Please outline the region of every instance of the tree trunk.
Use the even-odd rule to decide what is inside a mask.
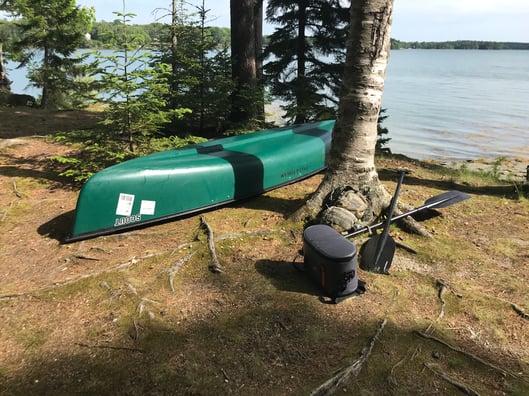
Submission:
[[[11,91],[11,82],[8,77],[7,74],[4,64],[3,53],[3,43],[1,39],[0,40],[0,92],[4,94],[4,95],[8,95]]]
[[[311,101],[308,97],[306,70],[306,38],[307,10],[307,2],[303,0],[298,2],[299,11],[298,26],[297,49],[297,79],[295,89],[296,101],[298,110],[295,119],[294,123],[298,124],[306,122],[306,109],[307,103]],[[301,107],[302,112],[298,112]]]
[[[254,0],[231,0],[230,4],[231,46],[232,68],[232,77],[235,84],[235,88],[232,97],[232,102],[231,121],[236,123],[245,122],[255,119],[256,115],[251,97],[255,91],[257,77],[256,62],[256,55],[254,13]]]
[[[263,0],[255,0],[254,13],[255,42],[257,89],[264,92],[260,94],[258,99],[258,103],[256,107],[257,120],[264,122],[265,120],[264,86],[263,69],[263,59],[262,55],[263,47]]]
[[[333,133],[333,138],[328,168],[324,178],[317,190],[302,208],[295,213],[296,218],[315,218],[321,210],[326,198],[331,194],[346,187],[350,187],[364,196],[370,205],[371,213],[377,213],[389,203],[389,195],[380,183],[374,162],[377,133],[377,121],[381,106],[386,70],[390,48],[390,32],[393,4],[393,0],[359,0],[351,2],[350,27],[347,43],[347,54],[338,114]]]

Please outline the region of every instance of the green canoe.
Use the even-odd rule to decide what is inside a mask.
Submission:
[[[142,226],[186,215],[260,194],[264,192],[308,177],[324,169],[326,165],[326,157],[329,151],[334,120],[266,130],[238,136],[214,140],[180,149],[166,151],[131,160],[105,169],[92,176],[83,186],[78,199],[73,230],[65,242],[71,242]]]

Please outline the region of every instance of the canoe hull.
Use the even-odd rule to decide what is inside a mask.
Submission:
[[[180,217],[254,196],[278,187],[298,181],[325,169],[334,121],[330,120],[296,126],[273,129],[211,141],[181,149],[161,152],[121,163],[96,173],[83,186],[78,199],[73,230],[66,243],[121,231]]]

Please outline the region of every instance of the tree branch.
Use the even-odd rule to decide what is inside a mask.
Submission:
[[[480,394],[471,388],[464,384],[454,379],[453,379],[443,372],[435,368],[433,364],[427,363],[423,364],[430,370],[437,375],[454,386],[461,391],[467,395],[474,396],[480,396]]]
[[[420,336],[427,339],[432,340],[452,350],[462,354],[488,367],[500,372],[505,375],[508,375],[512,377],[523,381],[524,382],[529,383],[529,381],[523,377],[506,369],[489,362],[477,356],[458,347],[451,345],[445,341],[439,338],[429,334],[416,330],[415,333]]]
[[[352,379],[358,376],[364,364],[369,358],[376,342],[379,338],[388,320],[384,319],[379,326],[375,334],[368,345],[363,348],[360,357],[351,365],[341,370],[333,377],[320,386],[311,393],[311,396],[329,396],[334,394],[338,389],[342,387]]]

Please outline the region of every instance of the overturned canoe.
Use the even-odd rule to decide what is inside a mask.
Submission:
[[[142,226],[186,215],[260,194],[266,191],[309,177],[325,168],[334,120],[259,131],[249,134],[215,140],[175,150],[166,151],[131,160],[105,169],[92,176],[83,186],[78,199],[73,230],[65,242],[71,242]]]

